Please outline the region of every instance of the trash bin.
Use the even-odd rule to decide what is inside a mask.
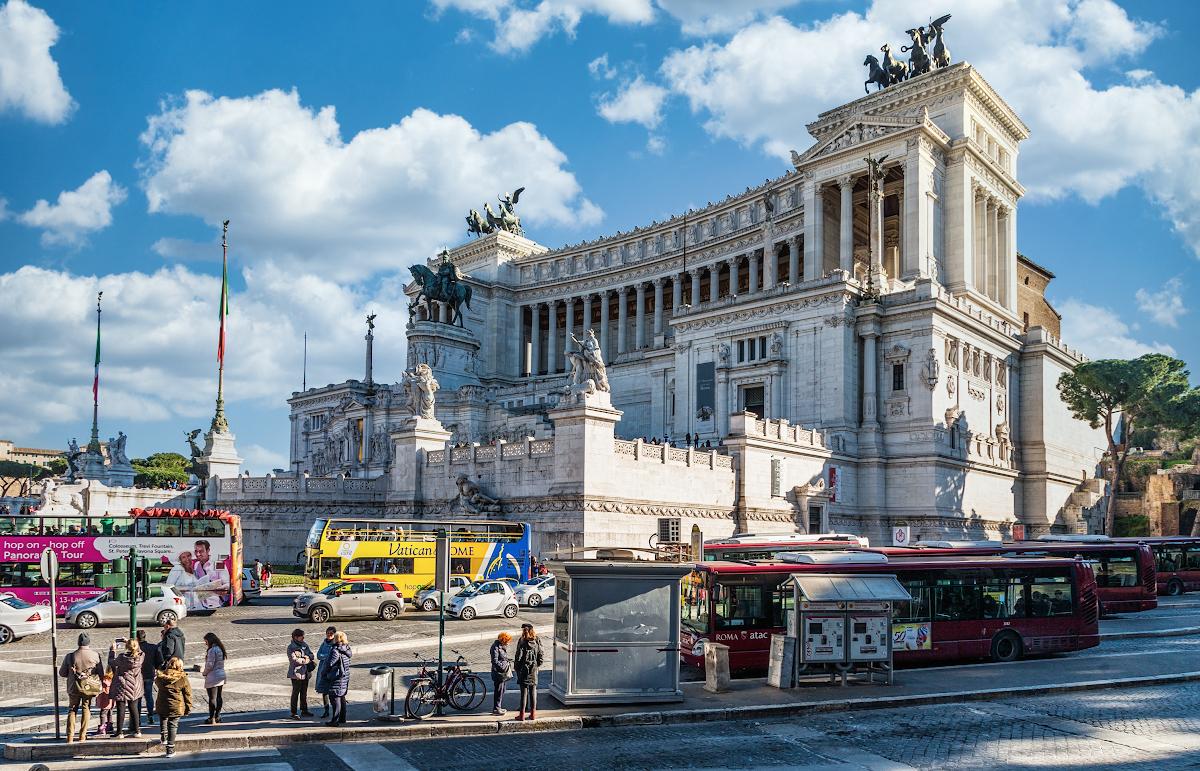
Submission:
[[[372,700],[374,712],[378,719],[385,721],[399,720],[395,714],[394,705],[395,692],[394,685],[394,670],[388,666],[380,666],[371,669],[372,681]]]

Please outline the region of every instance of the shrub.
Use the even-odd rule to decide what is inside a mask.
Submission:
[[[1136,537],[1149,535],[1149,518],[1144,515],[1128,515],[1130,516],[1120,517],[1115,520],[1114,527],[1114,535],[1118,537]]]

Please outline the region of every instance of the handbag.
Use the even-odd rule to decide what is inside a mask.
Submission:
[[[306,671],[311,674],[316,668],[316,662],[311,661],[306,664]]]
[[[86,672],[82,672],[72,667],[75,676],[73,686],[77,694],[90,698],[98,696],[103,690],[100,676],[93,671]]]

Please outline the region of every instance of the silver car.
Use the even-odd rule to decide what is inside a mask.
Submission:
[[[243,603],[247,603],[251,600],[259,599],[261,595],[260,583],[254,575],[253,570],[247,567],[243,567],[242,572],[242,587]]]
[[[318,623],[323,623],[333,617],[357,617],[369,616],[391,621],[397,618],[405,610],[405,600],[394,583],[376,580],[359,581],[334,583],[319,592],[306,592],[295,599],[293,605],[293,615]]]
[[[555,580],[553,575],[533,577],[515,588],[516,599],[519,603],[531,607],[537,607],[547,600],[553,600],[555,587]]]
[[[422,610],[428,611],[437,610],[439,601],[439,592],[431,587],[427,587],[418,591],[414,599],[414,605]],[[456,595],[472,584],[472,580],[464,576],[450,576],[450,587],[446,593],[447,599]]]
[[[79,628],[93,628],[100,624],[123,624],[129,622],[129,603],[112,600],[112,592],[106,592],[93,598],[76,602],[69,606],[65,615],[65,622]],[[137,604],[137,619],[139,623],[154,623],[161,624],[186,617],[187,612],[184,600],[171,585],[150,586],[148,599]]]
[[[448,601],[446,611],[452,616],[468,621],[477,617],[502,615],[510,619],[517,615],[518,607],[513,590],[508,583],[498,580],[490,580],[477,582]]]

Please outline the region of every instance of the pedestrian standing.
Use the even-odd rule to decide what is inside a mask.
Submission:
[[[318,668],[315,679],[315,690],[322,695],[324,711],[321,718],[328,718],[330,714],[330,701],[328,688],[324,683],[325,666],[334,644],[337,630],[334,626],[328,626],[325,633],[325,638],[319,648],[316,656],[318,663]]]
[[[114,702],[111,694],[112,692],[113,672],[109,671],[104,674],[102,684],[102,690],[96,698],[96,704],[99,714],[96,736],[114,734],[113,715]]]
[[[331,720],[325,724],[330,727],[335,727],[346,722],[346,698],[350,676],[350,660],[353,654],[344,632],[335,632],[331,652],[325,664],[324,680],[330,699],[332,712]]]
[[[536,720],[536,696],[539,670],[545,660],[542,647],[531,624],[523,623],[521,637],[517,645],[515,655],[515,673],[520,691],[520,711],[516,720],[524,720],[527,708],[530,720]]]
[[[264,564],[263,581],[265,584],[265,588],[270,589],[272,585],[273,569],[269,561]]]
[[[81,742],[86,739],[92,700],[101,693],[103,686],[102,681],[105,671],[99,655],[90,648],[90,637],[86,632],[78,635],[76,650],[64,657],[59,669],[58,675],[66,679],[69,707],[67,726],[67,739],[69,743],[75,741],[76,712],[82,712],[79,722],[80,728],[78,738]]]
[[[507,647],[513,638],[508,632],[501,632],[490,648],[491,672],[494,688],[494,701],[492,715],[503,715],[506,711],[501,707],[506,688],[506,682],[513,677],[513,667],[508,655]]]
[[[316,665],[316,660],[311,650],[304,640],[305,634],[304,630],[298,628],[293,631],[290,644],[287,649],[288,662],[288,677],[291,683],[290,719],[298,719],[302,716],[309,717],[313,716],[308,707],[307,700],[310,676]]]
[[[159,647],[163,661],[168,661],[172,658],[179,658],[181,662],[185,660],[186,639],[184,633],[178,626],[177,620],[173,618],[165,623],[162,629],[162,640]]]
[[[144,684],[142,678],[142,663],[145,657],[136,639],[117,638],[111,645],[108,660],[109,666],[113,671],[112,697],[116,703],[117,718],[115,738],[120,739],[124,730],[125,714],[129,714],[128,734],[132,738],[141,738],[138,704],[144,695]],[[118,642],[124,642],[125,650],[119,654],[117,650]]]
[[[147,644],[145,630],[138,629],[137,634],[137,640],[144,655],[142,666],[143,689],[147,724],[152,725],[154,721],[155,703],[153,695],[153,687],[156,671],[162,669],[164,665],[164,660],[159,646]],[[141,701],[137,708],[141,713]]]
[[[166,747],[166,757],[173,757],[175,753],[175,743],[180,717],[190,714],[192,706],[192,695],[190,683],[184,671],[182,661],[176,656],[167,662],[163,670],[156,672],[155,681],[158,687],[156,710],[160,718],[160,731],[161,743]]]
[[[263,577],[263,566],[259,559],[255,558],[253,565],[253,573],[256,580],[261,584]]]
[[[204,635],[204,641],[207,647],[207,651],[204,664],[201,672],[205,678],[205,684],[209,705],[209,717],[204,724],[217,724],[221,723],[220,714],[223,704],[222,691],[226,681],[225,668],[226,650],[223,644],[214,633],[209,632]]]

